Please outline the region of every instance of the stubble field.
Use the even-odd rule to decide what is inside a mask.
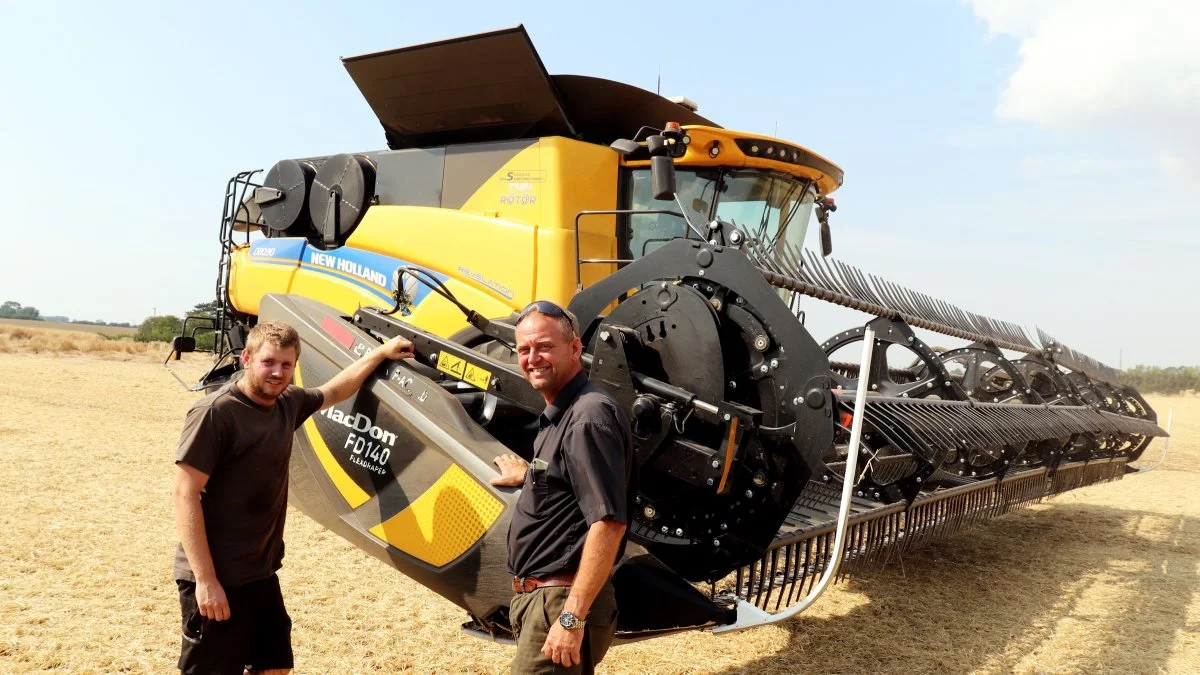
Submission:
[[[1153,398],[1164,425],[1168,408],[1175,412],[1168,460],[1155,471],[1080,490],[1007,516],[904,557],[903,564],[867,573],[831,589],[810,611],[789,623],[728,636],[692,633],[613,648],[601,672],[815,673],[1200,673],[1200,397]],[[170,570],[176,540],[170,498],[173,453],[184,411],[198,396],[187,392],[160,366],[167,348],[145,354],[29,351],[0,334],[0,430],[0,672],[173,673],[179,644],[178,607]],[[294,624],[297,673],[506,672],[511,648],[464,636],[457,628],[466,617],[459,609],[290,510],[286,559],[280,575]],[[1162,453],[1158,440],[1140,464],[1152,467]],[[181,362],[194,376],[204,364],[197,358]]]

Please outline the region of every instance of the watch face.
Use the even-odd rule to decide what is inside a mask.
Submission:
[[[559,622],[562,627],[566,629],[571,630],[578,626],[578,619],[572,613],[563,611],[559,616]]]

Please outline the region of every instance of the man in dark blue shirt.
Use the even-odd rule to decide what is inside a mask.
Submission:
[[[511,672],[592,672],[614,640],[617,611],[611,573],[624,548],[628,511],[627,493],[632,461],[632,437],[628,418],[609,394],[588,381],[581,362],[582,346],[575,317],[549,301],[537,301],[525,309],[517,320],[516,337],[519,366],[532,386],[542,394],[548,405],[540,415],[532,465],[509,453],[494,460],[502,472],[492,483],[522,488],[508,534],[509,566],[515,595],[510,606],[510,621],[519,638]]]

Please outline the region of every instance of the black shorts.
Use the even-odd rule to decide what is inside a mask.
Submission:
[[[246,670],[293,669],[293,654],[291,644],[291,620],[285,608],[277,575],[237,587],[224,589],[230,606],[230,618],[221,622],[200,615],[195,595],[196,583],[178,579],[183,631],[179,670],[189,675],[222,675],[226,673],[240,675]]]

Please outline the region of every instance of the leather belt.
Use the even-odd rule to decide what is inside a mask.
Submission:
[[[541,587],[560,586],[558,587],[574,585],[575,573],[562,573],[539,578],[537,577],[514,577],[512,580],[512,588],[514,593],[528,593]]]

